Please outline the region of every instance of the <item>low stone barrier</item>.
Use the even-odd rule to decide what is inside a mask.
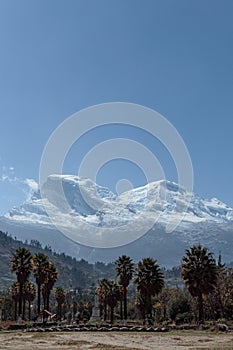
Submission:
[[[77,326],[64,326],[36,327],[26,328],[25,331],[28,332],[79,332],[83,331],[88,332],[88,331],[93,332],[166,332],[170,330],[166,327],[152,327],[130,326],[115,326],[107,325],[103,326],[99,325],[98,326],[88,325],[81,325]]]

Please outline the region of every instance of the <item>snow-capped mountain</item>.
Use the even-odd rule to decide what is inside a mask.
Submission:
[[[115,259],[121,254],[128,254],[134,258],[139,259],[144,256],[154,256],[162,265],[171,266],[179,263],[185,249],[195,243],[200,243],[205,245],[217,255],[220,250],[225,261],[233,260],[233,209],[215,198],[206,200],[188,192],[183,188],[172,182],[161,180],[123,193],[117,196],[108,189],[97,185],[90,180],[68,175],[51,175],[43,187],[21,206],[13,209],[0,218],[0,229],[8,232],[20,239],[26,240],[37,239],[43,244],[50,245],[55,250],[93,261],[98,260],[107,261]],[[171,224],[176,229],[171,233],[166,233],[167,229]]]

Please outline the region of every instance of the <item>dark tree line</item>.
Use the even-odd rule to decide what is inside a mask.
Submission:
[[[217,263],[207,248],[195,244],[194,246],[186,250],[182,259],[181,270],[177,269],[183,279],[185,287],[183,290],[171,288],[165,285],[163,272],[157,262],[157,261],[151,258],[144,258],[135,266],[131,258],[123,255],[115,262],[117,281],[115,281],[104,278],[99,281],[99,285],[97,289],[103,308],[104,321],[107,319],[107,308],[110,307],[110,321],[113,322],[114,309],[120,302],[120,318],[127,320],[128,316],[127,305],[127,294],[129,285],[132,279],[137,291],[135,299],[135,304],[143,319],[152,319],[155,315],[161,322],[169,318],[174,321],[177,317],[188,321],[195,320],[200,323],[204,322],[205,318],[210,319],[215,319],[227,317],[232,317],[233,309],[233,276],[232,269],[226,269],[224,264],[221,263],[221,255]]]
[[[49,311],[50,309],[49,301],[51,292],[58,277],[58,273],[55,266],[48,258],[45,254],[41,253],[35,254],[33,257],[29,250],[23,247],[19,247],[15,252],[11,260],[11,271],[15,273],[17,280],[11,287],[11,292],[15,305],[15,319],[20,316],[25,320],[25,306],[28,301],[28,318],[31,319],[31,304],[36,296],[36,288],[37,290],[37,313],[39,316],[41,309],[41,294],[43,298],[43,308]],[[37,288],[33,282],[29,279],[31,274],[34,276],[36,282]]]
[[[152,316],[152,297],[158,294],[162,289],[164,285],[164,279],[163,274],[156,260],[149,258],[141,259],[136,268],[130,257],[123,255],[117,259],[115,263],[116,267],[116,274],[118,278],[118,282],[104,278],[100,280],[97,292],[99,295],[104,306],[104,318],[106,321],[107,315],[107,305],[110,309],[110,320],[112,324],[113,322],[114,309],[118,302],[123,303],[124,309],[122,313],[122,306],[121,309],[121,319],[127,320],[128,316],[127,311],[127,292],[129,284],[134,276],[133,282],[136,286],[142,302],[144,306],[145,313],[150,317]]]
[[[122,320],[133,319],[153,320],[157,322],[182,321],[196,321],[201,323],[207,320],[214,320],[233,317],[233,270],[225,267],[221,260],[221,255],[217,263],[206,247],[195,245],[185,251],[180,268],[174,269],[177,276],[181,275],[184,282],[184,288],[173,288],[168,286],[164,278],[165,270],[161,269],[156,260],[152,258],[143,258],[136,265],[129,256],[120,256],[115,262],[115,279],[100,277],[96,291],[99,295],[101,316],[104,321],[109,320],[112,324],[115,317]],[[24,319],[26,313],[31,319],[31,305],[36,299],[37,303],[37,315],[40,314],[41,308],[51,311],[50,302],[51,293],[58,278],[58,272],[55,266],[44,253],[37,253],[32,255],[27,248],[17,248],[11,260],[11,269],[16,275],[16,280],[12,285],[10,290],[14,305],[10,314],[14,314],[15,319],[20,316]],[[79,321],[90,319],[94,295],[95,285],[94,283],[87,289],[78,289],[71,286],[56,288],[54,295],[57,305],[57,313],[58,319],[66,318]],[[9,308],[11,304],[9,297],[5,295],[0,301]],[[82,261],[83,267],[85,272],[85,265],[89,270],[89,263]],[[51,310],[55,311],[54,304]],[[5,307],[0,305],[2,311]]]

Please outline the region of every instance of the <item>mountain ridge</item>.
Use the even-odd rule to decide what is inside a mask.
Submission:
[[[187,191],[182,187],[173,182],[162,180],[125,192],[117,196],[105,187],[99,186],[89,179],[81,179],[76,176],[68,175],[51,175],[45,185],[47,189],[47,198],[41,198],[40,193],[34,193],[31,198],[18,208],[14,208],[0,219],[0,229],[10,232],[21,239],[37,239],[43,243],[50,245],[59,252],[65,249],[65,252],[77,258],[83,258],[93,262],[100,259],[105,262],[112,261],[123,252],[138,260],[145,254],[160,259],[160,263],[168,267],[178,265],[184,249],[195,243],[203,243],[217,254],[220,249],[225,256],[230,261],[231,247],[233,251],[233,209],[216,198],[207,200]],[[82,242],[78,244],[61,233],[52,223],[45,209],[46,205],[55,214],[61,225],[66,226],[67,230],[77,230],[81,237],[82,227],[88,224],[93,230],[114,228],[116,232],[129,223],[136,223],[139,229],[149,220],[156,216],[158,217],[145,235],[121,247],[102,248],[85,246]],[[183,219],[172,234],[166,234],[166,225],[178,219]],[[61,184],[69,205],[61,198],[58,189]],[[165,254],[160,252],[167,252],[167,262]]]

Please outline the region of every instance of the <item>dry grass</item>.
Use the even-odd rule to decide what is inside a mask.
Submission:
[[[0,350],[47,350],[55,350],[59,349],[66,350],[150,350],[205,350],[209,349],[214,350],[233,350],[233,333],[228,333],[224,334],[218,333],[213,333],[205,331],[177,331],[165,333],[110,332],[103,333],[93,332],[76,332],[64,333],[60,332],[50,333],[27,333],[13,331],[9,332],[0,332]]]

